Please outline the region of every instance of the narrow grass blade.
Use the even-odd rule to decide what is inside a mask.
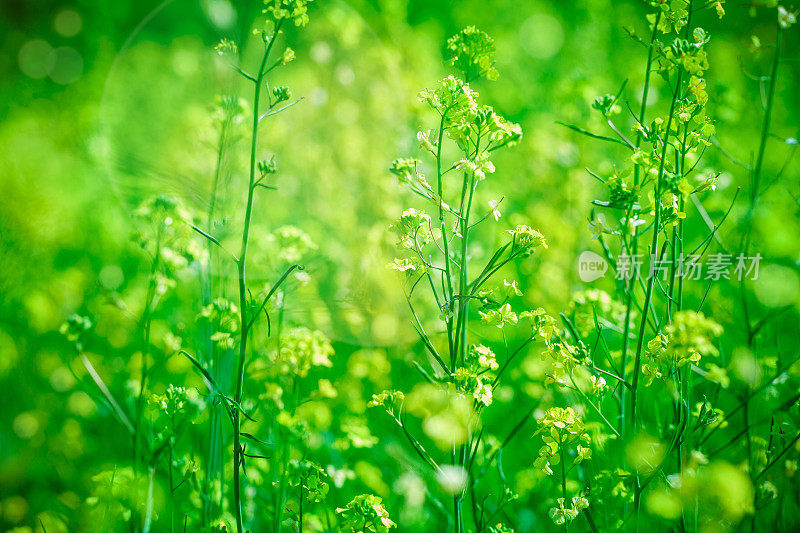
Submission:
[[[113,396],[110,391],[85,354],[81,353],[79,357],[80,357],[82,363],[115,412],[120,421],[132,435],[135,433],[134,428],[129,419]]]

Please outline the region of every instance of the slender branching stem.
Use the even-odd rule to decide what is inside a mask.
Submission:
[[[674,91],[666,124],[660,162],[654,194],[654,206],[655,212],[652,239],[650,249],[651,254],[655,254],[658,249],[662,210],[661,202],[662,186],[666,164],[668,140],[682,83],[683,70],[679,67]],[[647,322],[644,318],[651,306],[656,277],[652,272],[648,279],[643,308],[643,315],[638,334],[631,387],[630,424],[627,429],[629,433],[636,431],[637,427],[637,400],[638,384],[641,371],[641,360],[644,344]],[[638,521],[641,491],[639,489],[640,480],[636,475],[635,480],[635,499],[634,503],[635,527],[638,531]]]
[[[662,210],[661,203],[662,183],[666,166],[667,149],[668,145],[666,141],[669,136],[682,79],[683,70],[678,70],[676,86],[671,103],[669,113],[664,132],[665,136],[658,173],[658,180],[656,184],[654,198],[654,210],[655,210],[652,239],[650,248],[651,254],[657,253],[659,240]],[[631,426],[630,430],[635,430],[637,401],[637,388],[640,375],[641,357],[644,345],[647,322],[643,318],[641,322],[638,336],[631,387]],[[651,275],[648,280],[643,309],[645,313],[651,306],[656,276]]]
[[[246,280],[246,262],[256,186],[256,167],[260,101],[262,88],[264,84],[268,59],[282,24],[278,21],[270,39],[267,42],[255,82],[253,102],[253,121],[251,139],[249,178],[246,207],[240,252],[238,256],[238,285],[240,312],[240,329],[239,352],[234,400],[240,407],[242,402],[247,350],[247,343],[250,326],[248,311],[248,298]],[[237,533],[244,533],[242,512],[241,491],[241,470],[244,457],[241,442],[241,409],[236,407],[233,411],[234,448],[233,457],[234,513],[237,525]]]
[[[625,289],[625,321],[623,327],[620,376],[624,382],[626,377],[627,365],[627,357],[629,349],[631,324],[635,295],[634,283],[637,272],[633,271]],[[651,35],[645,72],[645,77],[641,100],[641,105],[637,122],[642,125],[645,119],[649,93],[654,54],[654,45],[662,12],[658,10]],[[624,388],[621,392],[620,425],[621,433],[625,434],[626,416],[625,416],[627,392]],[[638,250],[638,233],[634,226],[632,238],[630,256],[635,259]],[[638,165],[634,165],[634,186],[638,188],[640,180],[640,170]],[[641,130],[637,128],[635,146],[636,150],[641,146],[642,138]],[[627,217],[629,223],[632,212],[628,209]],[[642,320],[647,316],[644,312]]]
[[[445,268],[444,275],[446,286],[447,326],[449,343],[451,358],[451,368],[455,368],[455,362],[452,358],[455,353],[453,325],[452,313],[454,304],[453,299],[454,294],[453,289],[448,234],[446,226],[443,193],[442,148],[444,134],[445,122],[449,109],[445,109],[441,115],[438,133],[437,151],[436,155],[437,175],[437,195],[438,209]]]

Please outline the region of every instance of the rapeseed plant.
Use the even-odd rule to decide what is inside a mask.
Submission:
[[[610,453],[599,459],[608,466],[593,481],[603,490],[602,501],[621,509],[624,517],[616,526],[639,528],[643,511],[641,502],[646,500],[648,513],[662,517],[681,530],[726,531],[749,513],[754,528],[753,486],[765,471],[766,461],[756,462],[756,441],[747,418],[747,402],[757,391],[744,393],[745,399],[733,411],[745,410],[745,428],[722,448],[709,449],[708,439],[730,418],[716,404],[720,392],[731,385],[717,342],[724,328],[703,314],[704,296],[693,310],[687,304],[685,283],[700,279],[696,265],[705,256],[729,210],[711,230],[694,249],[687,241],[686,228],[692,205],[700,216],[708,218],[700,197],[715,190],[719,173],[703,167],[703,154],[714,144],[715,124],[707,112],[711,97],[707,91],[706,73],[711,67],[707,50],[711,36],[695,23],[702,11],[713,8],[721,19],[725,13],[723,2],[649,2],[655,11],[647,17],[652,32],[647,40],[630,31],[631,37],[648,51],[639,111],[628,108],[632,122],[633,141],[617,123],[624,97],[625,83],[617,94],[598,97],[593,105],[613,134],[609,138],[569,124],[573,131],[625,147],[631,156],[625,168],[606,178],[590,171],[608,190],[608,200],[593,201],[605,214],[593,214],[593,229],[608,263],[616,269],[618,298],[625,308],[621,317],[615,297],[593,297],[590,320],[570,309],[572,317],[580,326],[566,324],[573,342],[581,348],[594,343],[593,353],[601,352],[608,366],[602,371],[615,394],[593,405],[573,376],[580,365],[593,366],[601,363],[575,355],[583,350],[553,349],[553,382],[577,391],[616,436],[627,441],[627,466]],[[778,6],[778,43],[771,77],[767,81],[764,127],[751,177],[750,217],[762,189],[759,183],[773,99],[781,31],[787,27],[786,8]],[[654,73],[660,75],[672,95],[662,115],[648,116],[648,98]],[[735,466],[715,458],[719,452],[737,442],[746,442],[745,462]],[[553,518],[561,523],[577,515],[562,504]],[[649,270],[634,260],[643,250],[650,256]],[[741,255],[749,256],[749,228],[746,224]],[[749,317],[746,324],[751,348],[756,333]],[[610,306],[617,310],[614,321],[606,319]],[[647,489],[666,477],[666,487]],[[703,280],[730,279],[718,273]],[[747,317],[746,290],[742,288],[744,311]],[[659,395],[645,393],[646,388],[658,388]],[[726,503],[711,502],[715,498],[725,499]]]
[[[476,192],[482,181],[492,179],[496,171],[492,157],[497,150],[511,148],[523,138],[521,128],[478,100],[479,96],[470,84],[482,79],[493,80],[499,76],[494,62],[495,43],[487,34],[470,26],[447,40],[448,63],[459,71],[459,76],[450,75],[418,94],[418,99],[432,111],[438,126],[433,132],[420,131],[417,138],[430,166],[415,158],[396,158],[390,169],[400,183],[425,200],[433,215],[412,207],[403,212],[393,227],[403,254],[389,266],[404,276],[408,304],[415,328],[429,360],[414,363],[425,381],[407,394],[389,390],[374,396],[371,405],[384,407],[401,429],[415,451],[434,472],[444,492],[452,497],[451,525],[457,533],[467,530],[462,503],[470,497],[472,520],[477,531],[487,527],[500,509],[512,499],[502,496],[492,503],[496,508],[491,512],[487,505],[490,493],[479,503],[478,451],[490,456],[480,468],[486,470],[497,457],[497,449],[488,452],[488,436],[481,420],[484,409],[492,405],[494,392],[521,347],[511,354],[508,345],[502,367],[495,353],[471,331],[476,322],[505,331],[517,325],[520,319],[509,300],[522,295],[515,281],[504,280],[496,287],[496,275],[506,264],[523,259],[546,246],[544,235],[526,225],[519,225],[506,231],[504,241],[486,263],[473,270],[472,246],[477,226],[498,215],[496,202],[487,213],[478,212]],[[411,432],[406,417],[409,413],[422,418],[422,429],[446,457],[436,457]],[[426,319],[418,314],[417,294],[423,289],[440,316],[435,330],[429,331]]]
[[[741,254],[749,257],[757,245],[759,201],[787,170],[769,180],[765,160],[776,134],[772,128],[786,33],[796,25],[797,11],[775,0],[752,4],[774,15],[775,47],[753,40],[753,50],[772,53],[763,84],[764,117],[751,164],[740,164],[749,179],[746,205],[737,210],[738,190],[722,215],[704,205],[721,195],[721,162],[708,156],[722,150],[717,136],[714,40],[698,23],[718,24],[728,7],[723,1],[645,0],[647,34],[628,29],[632,42],[644,50],[640,89],[631,97],[629,81],[586,106],[606,133],[568,124],[571,131],[616,149],[606,172],[588,171],[601,185],[589,222],[595,242],[617,279],[566,294],[562,314],[531,305],[523,277],[548,247],[547,237],[525,222],[524,205],[500,196],[507,159],[523,141],[522,128],[480,98],[489,82],[501,84],[494,39],[471,25],[448,39],[443,50],[451,73],[416,95],[426,120],[416,135],[417,151],[394,160],[388,170],[409,194],[387,232],[398,246],[388,266],[401,281],[415,338],[407,361],[389,357],[393,349],[346,345],[322,325],[297,321],[287,311],[297,298],[293,289],[310,281],[304,265],[327,246],[298,227],[255,228],[254,216],[276,188],[280,156],[263,154],[260,128],[301,101],[277,77],[299,54],[281,42],[286,29],[302,30],[310,20],[307,0],[267,0],[254,39],[259,50],[255,71],[239,62],[248,43],[222,39],[214,48],[252,90],[252,97],[220,96],[209,115],[216,145],[205,209],[166,194],[144,202],[135,213],[137,243],[146,272],[142,284],[110,299],[137,341],[124,372],[112,373],[96,354],[116,346],[105,316],[88,307],[65,322],[60,331],[74,350],[65,363],[72,377],[122,430],[128,458],[91,475],[92,493],[85,502],[94,528],[111,531],[294,531],[380,533],[424,527],[431,531],[507,533],[538,530],[637,531],[652,527],[681,531],[756,530],[768,512],[779,522],[795,485],[795,452],[800,436],[790,417],[799,398],[789,374],[796,360],[765,344],[764,329],[779,313],[756,315],[758,292],[740,277],[736,288],[743,316],[730,316],[707,298],[715,283],[733,285],[720,266],[731,245],[719,237],[725,220],[739,218]],[[379,433],[364,413],[367,407],[380,411],[393,433]],[[701,280],[699,263],[714,256],[721,269]],[[247,142],[243,177],[237,174],[237,141]],[[736,320],[742,320],[744,342],[736,346]],[[262,285],[252,271],[276,277]],[[771,407],[761,414],[756,399]]]

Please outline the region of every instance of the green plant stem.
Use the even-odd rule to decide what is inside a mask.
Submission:
[[[300,487],[299,510],[299,533],[303,533],[303,510],[304,488],[305,478],[301,479]]]
[[[468,254],[469,232],[469,220],[476,183],[474,176],[464,175],[464,187],[469,189],[466,206],[461,215],[461,236],[462,240],[460,273],[459,280],[459,294],[458,321],[456,335],[457,342],[456,347],[457,352],[452,358],[456,365],[460,361],[462,365],[466,361],[468,346],[468,318],[470,298],[466,297],[468,290]],[[454,497],[454,510],[456,531],[460,533],[464,529],[462,505],[463,493]],[[454,463],[465,467],[466,458],[465,453],[468,446],[462,445],[458,458]]]
[[[683,70],[679,67],[677,78],[664,134],[663,145],[654,196],[655,212],[651,245],[651,254],[655,254],[658,249],[661,217],[661,186],[665,170],[669,136],[682,81]],[[641,372],[641,360],[647,323],[645,319],[646,313],[650,309],[655,283],[655,275],[650,275],[648,280],[644,303],[642,320],[640,325],[634,362],[633,377],[631,381],[631,403],[630,408],[631,422],[627,432],[635,431],[637,418],[637,401],[638,383]],[[635,480],[635,494],[634,508],[635,518],[635,529],[638,530],[638,521],[641,491],[639,489],[640,480],[636,475]]]
[[[155,473],[155,469],[152,465],[149,470],[148,482],[148,486],[145,507],[145,515],[142,533],[149,533],[151,528],[153,513],[153,505],[154,499],[153,494]]]
[[[793,448],[798,441],[800,441],[800,432],[789,442],[790,443],[781,450],[764,468],[760,473],[752,478],[756,481],[760,480],[787,452]]]
[[[459,496],[454,496],[454,527],[455,533],[462,533],[463,529],[463,523],[461,514],[461,502]]]
[[[666,322],[670,321],[672,317],[672,306],[674,305],[677,311],[682,310],[683,271],[678,273],[676,265],[676,258],[683,258],[683,245],[684,223],[685,218],[681,218],[673,229],[672,240],[672,258],[670,270],[670,280],[669,293],[667,299],[667,305]],[[687,368],[678,369],[680,380],[680,395],[677,408],[678,423],[682,416],[687,422],[691,415],[690,408],[689,389],[692,376],[691,365]],[[685,170],[686,143],[689,129],[685,127],[682,144],[681,156],[675,163],[679,162],[678,175],[683,177]],[[683,437],[675,448],[678,471],[683,472],[683,460],[685,444]],[[685,200],[682,195],[679,202],[679,212],[685,212]],[[682,510],[680,520],[681,531],[685,531],[685,514]],[[677,295],[675,291],[675,284],[677,276]]]
[[[673,303],[677,311],[682,310],[683,272],[676,271],[676,258],[683,258],[684,221],[685,217],[685,198],[682,194],[679,203],[679,211],[684,214],[684,218],[679,218],[677,226],[673,227],[671,254],[670,282],[667,303],[666,321],[669,322],[672,318],[672,309]],[[680,391],[676,426],[680,427],[680,419],[684,420],[685,426],[691,428],[690,390],[693,373],[690,366],[678,370],[680,381]],[[676,174],[678,179],[685,177],[686,173],[685,167],[687,150],[688,125],[684,125],[680,154],[676,153]],[[684,449],[692,449],[691,445],[687,446],[685,442],[690,438],[691,430],[686,432],[686,437],[681,436],[675,449],[678,472],[683,472]],[[685,38],[689,40],[691,33],[693,6],[693,0],[690,0],[688,8],[689,13],[685,30]],[[685,512],[682,508],[680,519],[680,531],[686,531],[686,521]],[[678,276],[677,297],[675,293],[675,280]]]
[[[257,74],[254,91],[253,115],[248,192],[240,252],[238,256],[238,281],[241,329],[235,391],[235,400],[238,406],[233,412],[234,449],[233,454],[233,477],[234,505],[233,512],[236,519],[237,533],[244,533],[242,512],[241,491],[241,480],[240,469],[244,460],[243,451],[241,444],[241,415],[240,410],[242,403],[245,365],[246,367],[247,342],[250,325],[247,313],[246,261],[253,210],[254,196],[256,185],[255,178],[257,151],[258,130],[260,117],[259,108],[262,87],[264,83],[268,58],[282,24],[278,22],[266,48]]]
[[[651,254],[656,253],[659,241],[661,216],[661,184],[665,171],[669,134],[674,114],[682,79],[683,70],[679,70],[676,82],[676,86],[671,103],[665,130],[657,181],[654,193],[655,212],[651,245]],[[631,430],[635,429],[637,401],[637,390],[640,373],[641,360],[647,323],[643,318],[640,325],[635,356],[633,377],[631,383]],[[655,276],[650,275],[648,280],[643,309],[643,313],[647,312],[651,305],[655,282]]]
[[[212,406],[209,415],[209,437],[206,461],[207,466],[202,486],[202,504],[201,523],[204,528],[212,519],[214,512],[214,504],[212,492],[212,481],[216,479],[222,482],[222,475],[220,471],[220,462],[221,450],[220,443],[222,430],[220,412],[216,406]],[[218,143],[215,170],[212,185],[211,198],[207,215],[206,231],[213,235],[213,219],[218,196],[219,181],[221,177],[228,123],[226,120],[221,127]],[[204,271],[201,297],[203,306],[210,305],[214,291],[213,284],[214,257],[215,248],[211,240],[206,240],[207,252],[207,260]],[[220,383],[220,362],[215,360],[214,343],[211,339],[213,331],[209,323],[204,329],[207,356],[216,382]]]
[[[148,366],[148,361],[150,345],[150,337],[153,307],[156,296],[157,281],[156,276],[160,265],[161,251],[161,242],[163,226],[163,221],[159,220],[159,224],[156,236],[156,243],[155,254],[151,266],[145,304],[139,323],[142,332],[141,347],[141,362],[140,383],[136,406],[136,414],[133,438],[134,460],[135,471],[137,474],[141,463],[141,437],[140,433],[144,415],[146,384],[149,371]]]
[[[779,67],[782,44],[782,33],[780,25],[778,23],[776,34],[776,40],[775,51],[771,70],[770,83],[767,97],[767,101],[756,162],[754,167],[751,194],[751,205],[754,206],[759,194],[759,189],[767,143],[771,126],[771,118],[774,105],[774,100],[778,67]]]
[[[440,226],[445,267],[446,292],[447,292],[446,302],[448,314],[447,321],[448,338],[451,357],[451,369],[455,369],[455,362],[453,359],[455,352],[453,333],[453,322],[452,318],[453,302],[453,293],[448,236],[445,219],[443,200],[442,146],[444,135],[445,120],[449,109],[445,109],[441,116],[438,134],[437,151],[436,155],[437,173],[437,180],[438,206]]]
[[[175,503],[174,489],[173,470],[174,451],[172,443],[170,444],[168,458],[169,464],[168,469],[170,494],[169,492],[170,504],[170,532],[174,532]]]
[[[569,377],[573,386],[573,390],[578,393],[581,397],[600,417],[605,423],[608,427],[611,432],[618,438],[622,436],[617,431],[613,424],[604,416],[601,410],[595,403],[591,401],[588,397],[580,388],[575,381],[571,373],[568,373],[568,377]]]
[[[275,455],[275,470],[278,474],[277,484],[278,488],[275,495],[276,500],[273,518],[273,533],[280,533],[283,529],[283,512],[288,493],[287,470],[288,459],[291,455],[291,441],[286,437],[281,444],[280,453]],[[276,349],[277,353],[281,353],[281,343],[284,320],[284,302],[279,299],[278,310],[278,314],[276,328]],[[291,376],[291,403],[288,410],[293,418],[299,403],[298,392],[298,380],[296,376]],[[274,431],[274,435],[277,437],[280,433]],[[278,428],[282,427],[278,424]]]
[[[561,486],[562,490],[563,506],[567,505],[566,471],[565,462],[564,445],[566,440],[564,437],[559,444],[559,449],[561,468]],[[565,516],[564,520],[563,528],[565,533],[569,530],[569,523]]]
[[[771,122],[777,78],[782,46],[782,31],[780,23],[776,23],[776,45],[772,64],[765,112],[763,120],[758,152],[752,174],[749,208],[745,216],[744,252],[745,256],[749,255],[752,232],[752,218],[760,196],[760,186],[763,170],[763,164],[767,146],[767,142],[770,136]],[[750,425],[750,399],[752,395],[748,394],[743,404],[747,456],[748,474],[753,482],[757,481],[752,468],[752,435]],[[748,335],[748,345],[755,361],[756,357],[755,348],[755,335],[749,314],[743,276],[740,282],[740,289],[742,296],[743,315]],[[750,519],[750,530],[755,531],[755,513]]]
[[[163,220],[158,220],[159,224],[157,232],[155,254],[151,266],[147,291],[145,299],[145,305],[138,325],[142,329],[141,349],[141,362],[140,385],[136,402],[136,409],[134,423],[134,429],[132,435],[133,441],[134,475],[138,478],[142,458],[141,443],[141,432],[144,421],[145,393],[147,389],[147,380],[149,372],[148,363],[153,308],[155,304],[157,283],[156,277],[160,265],[161,251],[161,242],[163,226]],[[135,492],[138,498],[138,483]],[[147,523],[147,516],[144,523]]]
[[[759,197],[759,191],[763,168],[763,163],[766,151],[767,142],[770,136],[771,118],[774,105],[774,99],[777,75],[782,47],[782,33],[780,24],[777,24],[775,53],[773,59],[770,81],[767,97],[767,103],[762,126],[758,152],[756,158],[756,163],[752,170],[751,181],[750,201],[748,209],[744,217],[743,253],[748,256],[750,247],[752,230],[752,219]],[[743,314],[748,335],[748,345],[752,347],[754,339],[753,327],[750,320],[747,302],[744,287],[744,278],[740,283],[740,288],[742,295]]]
[[[470,213],[475,189],[474,175],[472,178],[465,177],[465,182],[469,183],[469,193],[465,211],[462,216],[461,225],[462,243],[459,294],[461,296],[459,306],[459,320],[457,337],[460,341],[457,347],[462,363],[466,360],[468,346],[467,333],[468,313],[470,298],[466,297],[468,290],[468,248],[469,226]]]
[[[223,124],[221,127],[220,135],[218,143],[215,171],[212,186],[212,193],[207,216],[207,231],[211,232],[213,228],[213,219],[218,199],[218,194],[219,182],[221,177],[224,154],[224,150],[227,134],[227,124]]]
[[[630,341],[631,320],[634,303],[634,290],[633,283],[633,277],[630,281],[630,286],[626,287],[626,301],[625,322],[623,328],[620,377],[624,383],[626,377],[627,358]],[[662,13],[659,9],[656,16],[650,41],[640,108],[638,119],[639,124],[644,124],[648,99],[654,52],[654,43],[656,39],[658,26]],[[620,433],[625,434],[626,418],[625,413],[627,392],[624,386],[620,392]],[[631,249],[631,257],[635,257],[638,252],[638,233],[634,227]],[[634,186],[638,187],[640,178],[638,165],[634,165]],[[642,137],[641,131],[637,129],[635,144],[637,150],[641,145]],[[629,220],[631,214],[630,210],[627,215]]]

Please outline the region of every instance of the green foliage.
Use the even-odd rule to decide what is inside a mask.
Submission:
[[[318,465],[310,462],[293,460],[288,464],[289,485],[300,488],[302,497],[308,502],[312,502],[316,503],[324,500],[328,493],[329,487],[328,483],[324,481],[328,477]]]
[[[460,71],[466,81],[471,81],[477,77],[483,77],[494,82],[500,75],[495,67],[495,41],[485,33],[473,26],[469,26],[447,40],[447,51],[449,63]]]
[[[557,3],[345,3],[269,0],[252,10],[235,2],[167,3],[156,11],[134,3],[55,5],[49,10],[0,9],[4,74],[0,79],[0,196],[0,292],[0,452],[0,529],[23,533],[94,531],[518,532],[543,531],[791,531],[797,521],[800,368],[796,357],[798,302],[797,74],[793,68],[798,42],[796,7],[774,0],[738,4],[692,0]],[[737,255],[760,258],[760,270],[737,264]],[[637,254],[644,257],[637,277],[623,275]],[[379,173],[396,153],[388,180]]]
[[[340,517],[340,523],[341,527],[348,531],[355,533],[386,533],[397,525],[388,517],[390,516],[382,504],[382,498],[368,494],[363,494],[357,496],[343,508],[339,508],[336,510]]]
[[[271,16],[276,22],[286,19],[290,19],[296,26],[304,26],[309,22],[308,9],[309,0],[265,0],[264,3],[266,7],[264,12]]]

